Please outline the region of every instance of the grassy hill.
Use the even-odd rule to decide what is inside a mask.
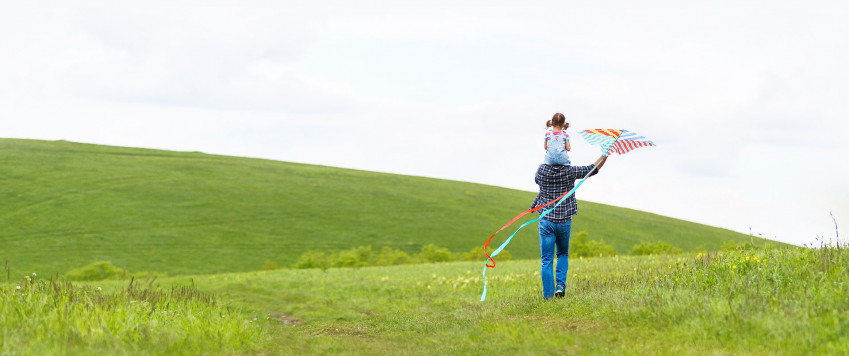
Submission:
[[[493,231],[529,205],[535,193],[478,184],[256,159],[212,155],[195,152],[177,152],[52,141],[0,139],[0,262],[7,260],[14,271],[56,274],[103,259],[130,270],[180,274],[256,271],[267,259],[286,266],[307,250],[340,249],[366,245],[395,247],[412,253],[430,242],[460,253],[482,244]],[[751,237],[731,231],[632,210],[581,201],[581,211],[573,223],[573,231],[588,230],[590,239],[603,239],[623,253],[640,241],[665,241],[688,250],[703,245],[716,248],[726,241],[748,241]],[[535,225],[522,230],[508,249],[517,258],[534,258],[539,254]]]

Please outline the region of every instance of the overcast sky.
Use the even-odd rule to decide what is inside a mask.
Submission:
[[[0,20],[0,137],[47,139],[235,155],[459,180],[536,191],[532,176],[545,155],[542,146],[545,123],[555,112],[563,112],[572,126],[574,164],[590,164],[601,152],[578,138],[577,131],[593,128],[631,129],[659,145],[611,158],[600,175],[589,180],[576,194],[580,199],[637,209],[799,244],[812,242],[818,236],[835,237],[831,211],[843,228],[849,227],[849,146],[845,143],[849,114],[849,4],[844,1],[567,1],[517,2],[431,1],[198,1],[92,2],[4,2]]]

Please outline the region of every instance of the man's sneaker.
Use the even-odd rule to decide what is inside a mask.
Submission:
[[[565,296],[565,287],[562,285],[557,285],[554,293],[555,297],[561,298]]]

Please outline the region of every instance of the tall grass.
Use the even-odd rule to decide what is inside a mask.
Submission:
[[[222,304],[211,294],[198,291],[194,286],[173,286],[164,290],[150,285],[140,286],[132,280],[126,287],[108,293],[100,287],[75,285],[70,282],[39,280],[34,273],[17,283],[0,284],[0,354],[8,355],[80,354],[193,354],[245,352],[256,349],[261,345],[265,331],[235,309]]]

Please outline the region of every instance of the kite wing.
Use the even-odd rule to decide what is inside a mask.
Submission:
[[[608,155],[612,152],[622,155],[638,147],[652,146],[656,146],[653,142],[647,139],[643,136],[631,131],[625,130],[601,129],[592,129],[578,132],[588,143],[600,146],[604,155]]]

